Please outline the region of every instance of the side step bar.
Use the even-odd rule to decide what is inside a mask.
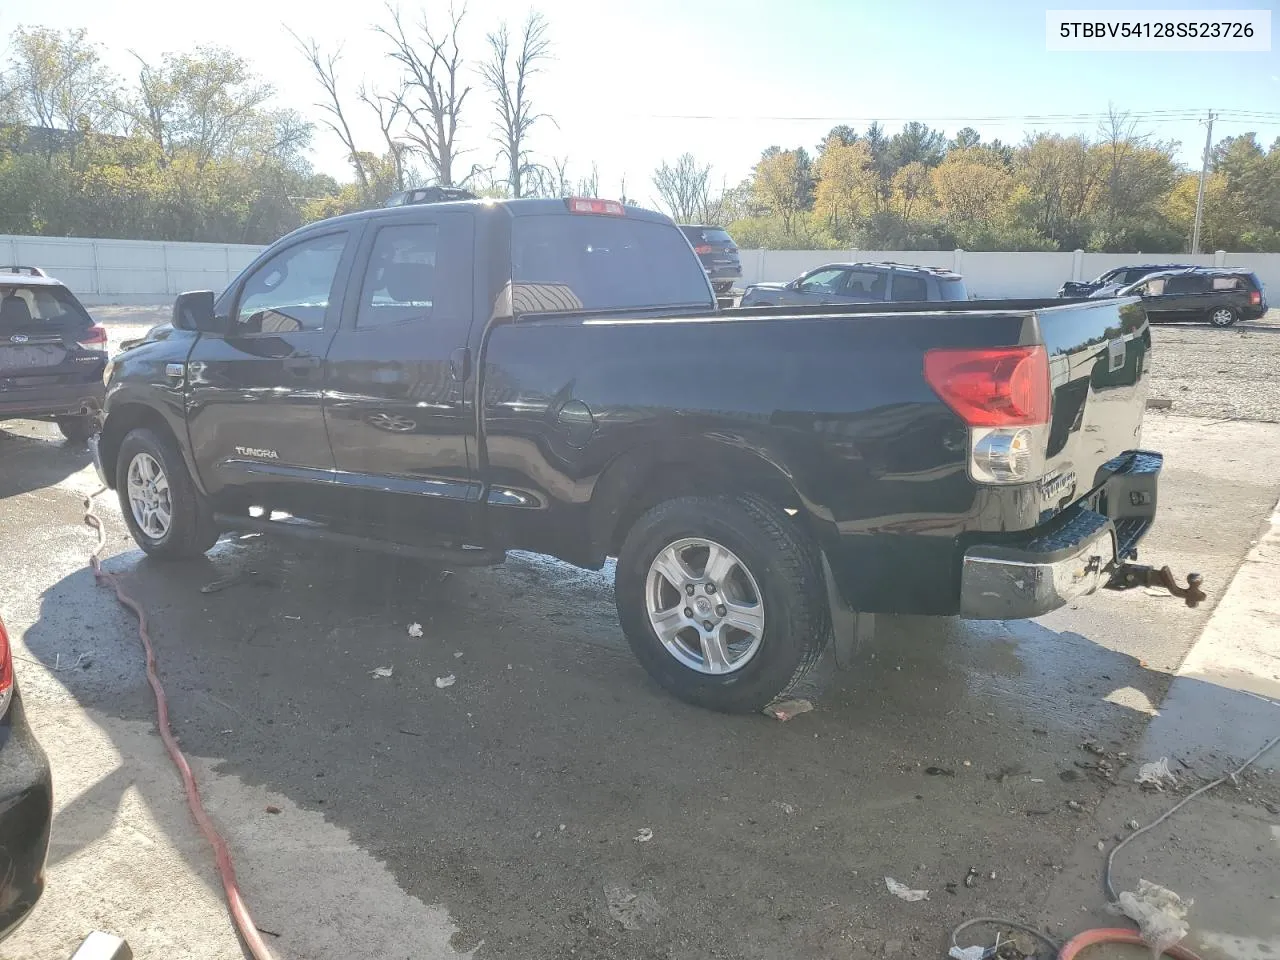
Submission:
[[[493,566],[506,561],[505,552],[490,551],[479,548],[414,545],[379,540],[331,530],[323,525],[295,519],[271,520],[235,514],[215,513],[214,522],[221,529],[229,531],[251,532],[331,543],[347,547],[425,561],[446,562],[461,566]]]

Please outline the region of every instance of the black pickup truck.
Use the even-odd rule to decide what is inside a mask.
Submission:
[[[1037,616],[1120,577],[1127,584],[1143,579],[1127,561],[1154,517],[1161,455],[1139,449],[1151,337],[1139,299],[899,303],[717,310],[709,279],[681,231],[665,216],[609,201],[571,198],[405,205],[312,223],[272,245],[217,298],[208,290],[178,297],[172,323],[111,360],[104,427],[92,445],[105,482],[116,489],[133,538],[150,555],[181,558],[208,550],[223,530],[269,531],[462,564],[496,564],[512,549],[540,552],[594,570],[616,556],[616,603],[623,630],[641,662],[662,685],[690,701],[723,710],[757,710],[791,688],[853,611],[1014,618]]]

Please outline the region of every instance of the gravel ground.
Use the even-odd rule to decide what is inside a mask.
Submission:
[[[1153,341],[1151,399],[1172,400],[1171,413],[1187,416],[1280,422],[1280,310],[1273,309],[1260,321],[1220,331],[1205,324],[1167,324],[1153,328]]]

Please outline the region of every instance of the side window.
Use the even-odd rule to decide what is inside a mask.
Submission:
[[[339,263],[348,237],[346,231],[308,239],[281,251],[257,267],[247,278],[241,290],[233,329],[237,335],[270,334],[316,331],[322,329]]]
[[[894,272],[891,299],[896,302],[901,301],[924,301],[928,299],[926,281],[922,276],[900,272]]]
[[[807,293],[824,292],[836,292],[841,286],[842,276],[846,271],[838,268],[821,269],[805,278],[799,285],[800,290]]]
[[[1144,296],[1161,296],[1165,294],[1166,278],[1159,278],[1148,281],[1140,291]]]
[[[1170,277],[1165,286],[1165,295],[1192,294],[1207,292],[1209,287],[1206,277],[1199,275],[1184,275]]]
[[[1240,290],[1244,288],[1244,284],[1242,278],[1237,276],[1219,276],[1212,278],[1212,286],[1214,291],[1227,291]]]
[[[376,235],[362,287],[361,297],[356,317],[356,329],[365,329],[428,319],[432,316],[436,298],[436,269],[439,227],[434,224],[416,223],[382,227]]]
[[[843,291],[844,295],[863,301],[876,301],[884,299],[888,282],[888,271],[863,270],[853,270],[848,272],[846,283]]]

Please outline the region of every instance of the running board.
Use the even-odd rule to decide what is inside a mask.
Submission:
[[[481,548],[413,545],[375,539],[334,531],[323,525],[293,518],[277,520],[270,520],[235,514],[215,513],[214,518],[215,525],[223,530],[277,535],[336,544],[347,547],[420,560],[451,563],[460,566],[493,566],[506,561],[505,552],[488,551]]]

